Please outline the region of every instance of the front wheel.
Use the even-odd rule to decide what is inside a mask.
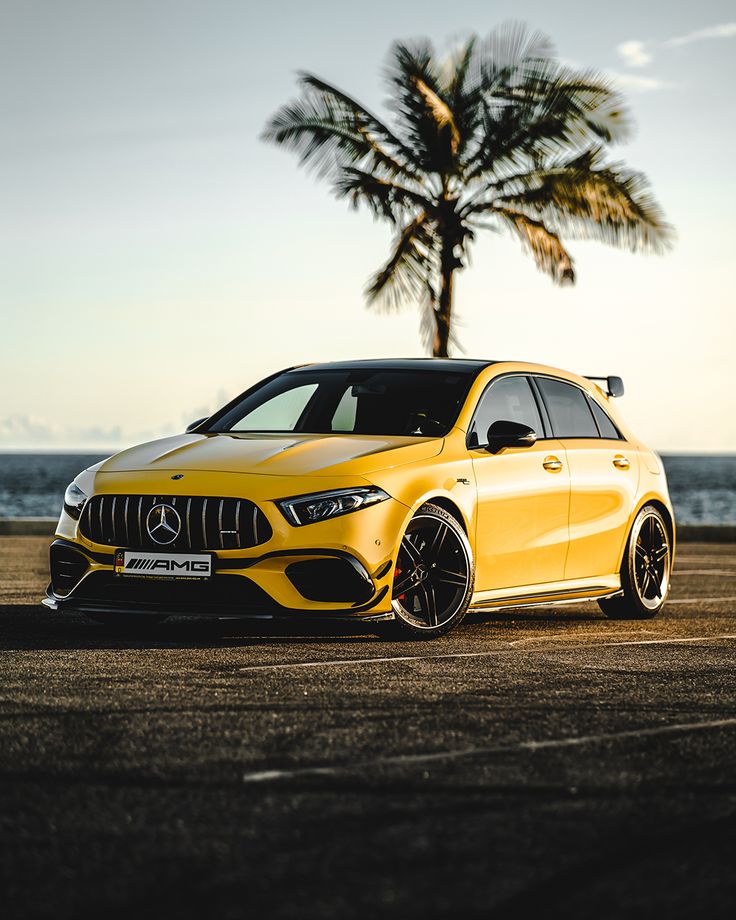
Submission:
[[[418,510],[408,525],[399,549],[394,576],[392,605],[396,624],[404,635],[419,638],[430,638],[442,635],[461,622],[468,608],[472,596],[475,571],[471,548],[463,528],[453,516],[439,506],[428,504]]]
[[[672,561],[671,541],[668,528],[662,515],[654,505],[647,505],[638,513],[631,531],[621,570],[622,596],[599,600],[599,606],[608,617],[614,619],[647,619],[655,616],[663,606],[669,592]]]

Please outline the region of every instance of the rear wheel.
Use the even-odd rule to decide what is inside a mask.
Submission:
[[[475,571],[471,548],[465,533],[455,518],[439,506],[428,504],[419,509],[409,523],[399,549],[394,576],[392,605],[396,624],[404,635],[419,638],[431,638],[445,633],[461,622],[468,608],[472,595]]]
[[[672,560],[671,542],[666,522],[657,508],[648,504],[638,513],[631,531],[621,570],[621,583],[623,594],[617,597],[600,600],[598,604],[607,617],[614,619],[644,619],[654,617],[663,606],[669,591]]]

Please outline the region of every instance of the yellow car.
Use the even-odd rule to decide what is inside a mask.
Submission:
[[[628,430],[611,401],[624,390],[620,377],[589,378],[537,364],[451,359],[403,359],[314,364],[286,369],[256,384],[213,415],[192,424],[186,433],[127,449],[81,473],[68,488],[50,556],[51,578],[46,605],[116,622],[133,615],[159,619],[168,615],[345,617],[392,621],[407,635],[436,637],[458,624],[469,611],[596,599],[609,618],[642,618],[656,615],[667,598],[675,544],[674,517],[661,460]]]

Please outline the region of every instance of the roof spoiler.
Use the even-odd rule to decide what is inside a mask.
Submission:
[[[620,397],[624,395],[624,386],[622,378],[615,376],[609,376],[605,377],[601,376],[585,375],[587,379],[594,381],[605,381],[606,387],[606,392],[609,397]]]

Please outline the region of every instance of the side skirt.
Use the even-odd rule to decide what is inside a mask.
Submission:
[[[514,595],[505,594],[501,591],[483,592],[481,596],[476,595],[471,602],[469,610],[485,610],[502,609],[508,607],[529,607],[568,604],[613,597],[622,594],[618,576],[599,580],[605,583],[584,583],[568,588],[563,588],[548,586],[539,586],[543,590],[527,591]]]

